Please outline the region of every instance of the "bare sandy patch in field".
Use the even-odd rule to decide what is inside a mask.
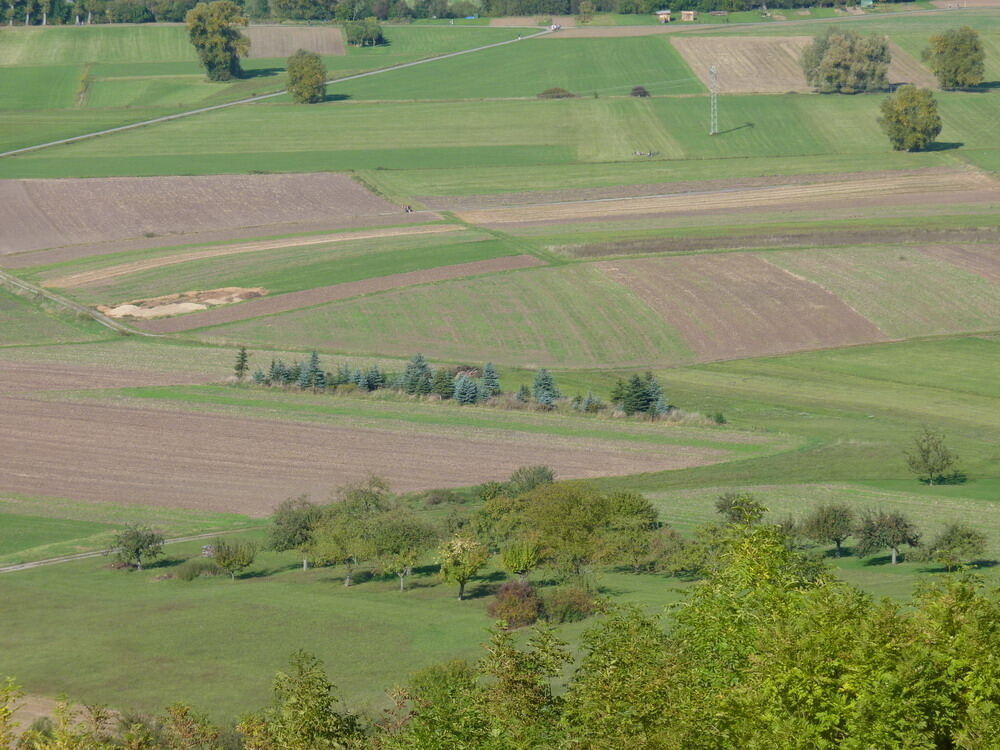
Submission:
[[[369,220],[391,215],[398,223],[407,223],[413,215],[375,195],[344,174],[316,173],[302,174],[78,179],[0,180],[0,255],[46,248],[138,238],[150,235],[175,235],[171,244],[178,244],[177,236],[212,230],[230,230],[248,227],[269,227],[277,235],[283,228],[306,222],[346,222],[348,226],[366,226]]]
[[[328,56],[340,56],[346,54],[343,34],[341,28],[334,26],[292,26],[270,25],[252,25],[241,31],[251,40],[249,58],[287,58],[300,49]]]
[[[534,256],[518,255],[446,266],[333,285],[257,299],[232,307],[208,310],[177,318],[146,322],[138,325],[143,329],[160,333],[171,333],[234,322],[267,315],[271,315],[334,301],[408,286],[476,275],[546,265]]]
[[[576,27],[577,24],[575,16],[565,15],[550,16],[543,14],[532,16],[512,16],[490,19],[490,27],[522,27],[541,26],[543,22],[549,19],[549,24],[556,24],[562,26],[564,29]]]
[[[732,36],[712,37],[678,36],[671,41],[704,84],[709,85],[709,66],[716,65],[718,69],[719,90],[723,93],[782,93],[790,91],[805,92],[811,91],[801,67],[801,53],[813,38],[808,36],[768,37],[738,37]],[[911,83],[924,87],[936,87],[936,79],[922,64],[895,44],[890,42],[891,61],[888,73],[889,82],[893,84]]]
[[[970,245],[942,245],[925,248],[924,252],[931,257],[942,260],[993,282],[1000,284],[1000,244],[986,245]]]
[[[146,320],[184,314],[262,297],[268,293],[264,288],[225,287],[211,290],[189,291],[138,300],[113,306],[97,305],[97,310],[112,318],[130,318]]]
[[[8,393],[134,387],[165,385],[196,384],[209,382],[209,378],[192,373],[162,373],[105,367],[51,363],[17,362],[0,360],[0,393]]]
[[[729,253],[597,263],[600,270],[635,293],[679,331],[690,348],[703,360],[757,356],[886,340],[886,336],[873,324],[819,285],[796,276],[756,256],[739,253]]]
[[[360,240],[416,235],[433,234],[457,231],[464,228],[457,225],[429,225],[412,227],[398,227],[365,231],[347,232],[225,245],[120,264],[92,271],[78,273],[47,279],[43,285],[47,287],[70,288],[96,284],[115,278],[147,270],[204,259],[243,253],[290,248],[298,248],[320,244],[328,244]]]
[[[793,208],[848,206],[855,202],[869,206],[879,203],[887,205],[919,203],[922,199],[935,203],[992,202],[1000,198],[1000,184],[987,175],[971,170],[953,170],[932,175],[901,173],[879,177],[860,177],[807,185],[785,185],[757,187],[740,190],[719,190],[677,195],[646,196],[633,198],[580,201],[513,207],[506,207],[458,212],[458,216],[469,223],[489,225],[609,219],[628,216],[706,213],[735,213],[776,207]]]
[[[266,515],[284,498],[306,492],[324,499],[333,487],[376,473],[386,477],[398,491],[469,485],[505,476],[521,465],[544,463],[553,467],[561,478],[581,478],[654,471],[699,465],[724,459],[728,453],[719,449],[621,444],[603,440],[555,438],[551,435],[512,432],[483,437],[470,430],[456,430],[453,439],[423,436],[419,430],[359,429],[351,426],[241,418],[222,415],[99,404],[58,403],[14,398],[0,399],[0,453],[5,459],[0,475],[0,491],[106,502],[156,505]]]

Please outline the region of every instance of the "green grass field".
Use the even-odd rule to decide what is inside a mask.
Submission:
[[[79,320],[63,313],[47,313],[37,305],[0,287],[0,319],[2,323],[0,330],[0,347],[84,341],[107,338],[111,332],[101,327],[89,319]]]

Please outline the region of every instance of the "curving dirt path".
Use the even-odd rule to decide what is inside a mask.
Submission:
[[[451,232],[463,229],[460,225],[427,225],[429,226],[399,227],[377,230],[349,232],[224,245],[201,250],[158,257],[120,264],[100,269],[47,279],[43,281],[42,286],[57,288],[73,288],[96,283],[142,271],[198,260],[242,253],[301,247],[319,244],[328,244],[358,240]]]

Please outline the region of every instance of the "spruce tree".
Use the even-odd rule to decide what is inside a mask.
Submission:
[[[297,372],[296,384],[299,388],[304,389],[309,388],[312,383],[312,374],[308,366],[299,362],[296,366]]]
[[[638,412],[646,412],[650,409],[649,394],[647,383],[637,374],[632,376],[625,385],[623,397],[621,401],[621,407],[627,416],[631,416]]]
[[[422,354],[416,353],[408,363],[403,375],[403,390],[407,393],[413,395],[427,395],[431,393],[432,385],[431,369]]]
[[[367,391],[375,391],[385,386],[386,379],[384,374],[377,364],[369,368],[364,375],[364,386]]]
[[[252,378],[255,385],[264,385],[267,381],[267,377],[262,369],[257,369],[253,374]]]
[[[432,386],[432,393],[446,400],[453,398],[455,391],[455,380],[451,371],[445,368],[439,368],[435,371]]]
[[[455,382],[454,399],[461,404],[475,404],[479,399],[479,388],[476,382],[464,373],[459,375]]]
[[[541,368],[536,373],[532,390],[532,395],[537,402],[544,406],[551,407],[561,395],[553,377],[545,368]]]
[[[495,367],[492,362],[487,362],[483,368],[482,383],[482,388],[487,398],[500,394],[501,390],[499,376]]]
[[[249,356],[245,346],[241,346],[238,351],[236,361],[234,367],[234,373],[238,381],[243,380],[248,370],[248,364]]]

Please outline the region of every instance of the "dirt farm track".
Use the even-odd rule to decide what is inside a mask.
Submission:
[[[73,403],[38,400],[25,394],[0,398],[0,453],[5,459],[0,475],[0,492],[132,504],[142,504],[266,515],[284,498],[306,492],[324,499],[333,488],[376,472],[401,491],[468,485],[504,476],[520,466],[541,463],[551,465],[562,478],[581,478],[689,467],[724,458],[724,451],[680,446],[622,447],[603,440],[561,439],[543,434],[429,434],[428,430],[384,429],[258,419],[101,403]],[[460,440],[462,460],[456,460],[456,445]]]

